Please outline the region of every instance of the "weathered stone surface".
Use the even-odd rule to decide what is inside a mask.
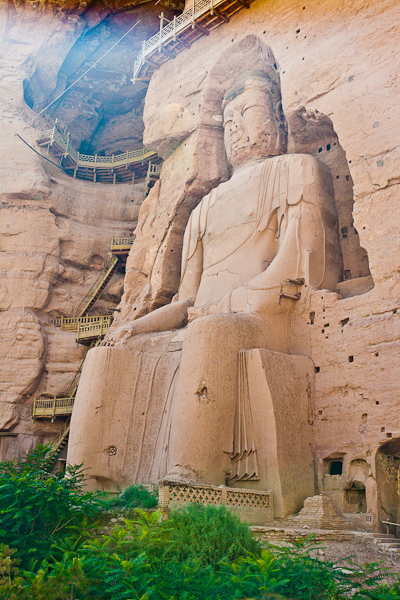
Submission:
[[[291,519],[291,525],[295,527],[306,527],[310,529],[343,530],[349,529],[349,523],[339,517],[336,512],[332,501],[328,496],[322,494],[310,497],[309,497],[304,501],[304,506],[300,511],[298,515]]]
[[[23,102],[23,81],[35,71],[46,77],[50,88],[68,50],[81,32],[84,24],[78,15],[46,8],[9,3],[1,5],[2,51],[0,94],[0,210],[0,332],[1,342],[0,429],[11,430],[19,436],[1,439],[1,456],[9,458],[39,441],[50,440],[60,425],[31,421],[33,396],[51,397],[65,394],[86,352],[86,348],[75,346],[76,333],[62,331],[48,324],[50,317],[71,314],[97,277],[107,255],[112,235],[129,235],[134,229],[144,193],[144,183],[117,186],[87,183],[70,179],[63,172],[39,157],[16,137],[15,132],[33,144],[32,132],[23,127],[33,115]],[[120,275],[115,277],[108,294],[95,307],[101,313],[109,313],[119,300],[122,292]]]

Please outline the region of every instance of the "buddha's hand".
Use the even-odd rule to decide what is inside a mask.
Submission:
[[[261,315],[266,314],[272,315],[284,312],[291,308],[293,301],[282,295],[283,285],[276,285],[266,288],[259,288],[249,283],[235,289],[230,293],[226,295],[218,302],[211,305],[207,310],[207,314],[232,313],[257,313]],[[292,286],[295,292],[295,286]]]
[[[228,294],[227,294],[219,301],[211,305],[207,310],[207,314],[214,314],[234,312],[249,312],[249,306],[247,300],[248,289],[247,286],[240,286]]]

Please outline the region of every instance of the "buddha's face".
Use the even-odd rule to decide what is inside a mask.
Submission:
[[[284,118],[279,103],[277,108],[273,96],[265,87],[265,83],[256,81],[247,83],[243,91],[225,105],[224,112],[224,135],[225,145],[229,162],[234,167],[252,158],[258,158],[278,155],[284,153],[284,146],[282,135]]]

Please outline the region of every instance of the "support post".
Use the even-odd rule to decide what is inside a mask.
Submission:
[[[192,29],[194,29],[195,23],[194,15],[195,13],[195,0],[193,0],[192,5]]]
[[[96,183],[97,177],[96,169],[94,169],[93,182]]]
[[[76,179],[76,178],[78,167],[75,167],[74,170],[73,174],[73,178]]]
[[[56,405],[56,396],[54,396],[53,403],[53,410],[52,415],[51,422],[54,422],[55,417]]]
[[[114,171],[113,176],[113,184],[117,183],[116,182],[116,174]]]
[[[134,184],[135,180],[135,171],[132,171],[132,185]]]
[[[162,33],[164,17],[164,12],[161,12],[160,18],[160,22],[159,39],[159,52],[161,52],[161,51]]]

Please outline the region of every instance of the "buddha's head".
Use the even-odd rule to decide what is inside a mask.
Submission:
[[[224,132],[225,145],[229,162],[235,167],[251,159],[279,155],[286,152],[287,138],[286,121],[282,109],[279,75],[277,71],[276,65],[266,65],[264,70],[246,71],[224,95],[223,104]]]

